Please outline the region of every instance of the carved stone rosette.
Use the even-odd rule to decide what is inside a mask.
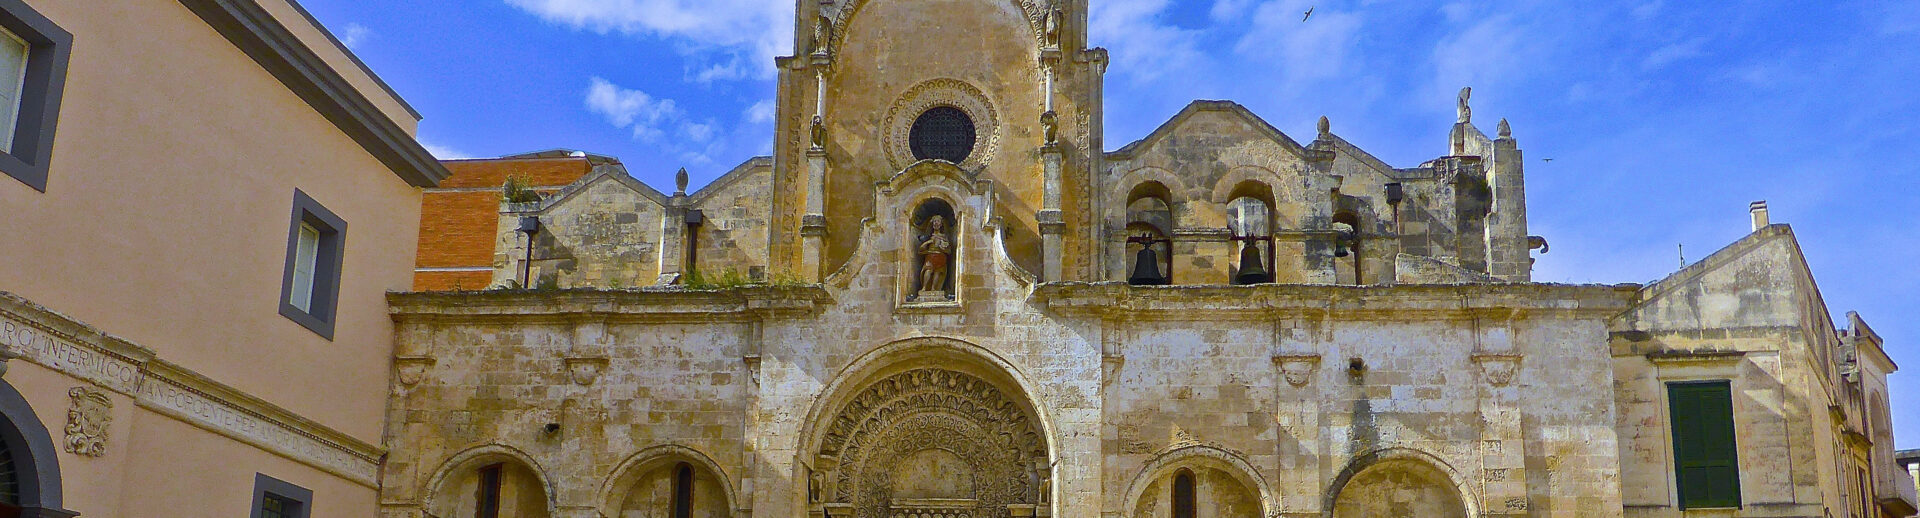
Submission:
[[[974,149],[962,163],[956,165],[969,172],[977,171],[992,159],[998,149],[999,135],[998,114],[985,92],[971,84],[957,79],[941,78],[920,83],[910,88],[889,107],[883,127],[884,149],[892,167],[897,171],[917,162],[912,152],[909,138],[915,121],[924,111],[943,106],[955,108],[965,113],[975,126],[976,139]]]
[[[930,450],[949,451],[972,470],[974,485],[966,505],[952,511],[974,518],[1007,517],[1010,505],[1039,503],[1038,481],[1046,469],[1046,445],[1034,418],[1017,402],[986,381],[964,373],[937,368],[921,368],[895,374],[875,382],[848,401],[828,424],[819,454],[833,468],[826,491],[829,503],[852,504],[854,518],[890,518],[900,511],[926,502],[893,501],[894,469],[913,454]]]
[[[69,390],[70,402],[65,429],[65,451],[72,454],[91,457],[104,456],[112,417],[111,412],[112,402],[104,392],[84,387],[75,387]]]

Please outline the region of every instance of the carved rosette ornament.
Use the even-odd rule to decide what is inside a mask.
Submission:
[[[112,417],[110,411],[113,403],[104,392],[83,387],[75,387],[69,390],[70,402],[65,429],[65,451],[76,455],[94,457],[104,456]]]
[[[1521,359],[1521,355],[1505,354],[1477,354],[1472,357],[1475,364],[1479,366],[1484,381],[1495,387],[1505,387],[1511,384],[1517,375]]]
[[[952,454],[971,469],[973,485],[970,516],[977,518],[1008,517],[1010,504],[1036,504],[1041,501],[1039,481],[1047,470],[1045,444],[1034,419],[1017,403],[992,384],[968,374],[936,368],[920,368],[896,374],[875,382],[846,403],[828,424],[819,455],[837,460],[828,497],[829,502],[852,504],[854,518],[885,518],[892,515],[895,468],[915,453],[939,449]]]
[[[992,159],[998,148],[999,127],[997,112],[984,92],[971,84],[956,79],[942,78],[923,82],[908,89],[889,108],[882,128],[884,132],[884,149],[893,169],[897,171],[917,162],[911,147],[910,136],[915,122],[920,115],[935,107],[951,107],[965,113],[975,126],[975,144],[973,150],[958,166],[967,171],[977,171]]]

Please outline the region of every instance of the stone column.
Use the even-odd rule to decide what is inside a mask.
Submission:
[[[1480,370],[1479,411],[1482,427],[1477,481],[1483,488],[1482,515],[1490,517],[1527,516],[1529,512],[1522,417],[1518,406],[1519,388],[1512,385],[1519,368],[1521,357],[1515,354],[1484,354],[1475,354],[1472,359]]]
[[[1037,214],[1037,219],[1043,239],[1043,251],[1044,263],[1042,280],[1046,282],[1062,281],[1064,272],[1063,259],[1064,234],[1066,227],[1061,209],[1062,174],[1061,170],[1062,154],[1058,146],[1050,144],[1042,149],[1045,187],[1042,211]]]
[[[682,283],[681,276],[684,272],[686,241],[686,217],[689,198],[684,192],[677,192],[670,198],[663,216],[661,238],[658,249],[658,263],[659,275],[655,284],[667,285]]]
[[[806,200],[806,211],[802,217],[801,232],[803,241],[802,262],[800,270],[801,280],[808,282],[821,282],[823,275],[821,265],[827,229],[824,213],[824,204],[826,153],[824,148],[816,146],[807,150],[808,182],[808,194]]]
[[[1275,341],[1272,361],[1276,374],[1276,407],[1274,417],[1277,431],[1275,452],[1279,462],[1273,488],[1281,500],[1276,510],[1283,517],[1321,517],[1321,500],[1316,497],[1324,491],[1322,478],[1324,458],[1320,450],[1321,434],[1320,402],[1326,397],[1321,394],[1327,383],[1320,375],[1321,354],[1306,352],[1316,350],[1309,339],[1312,332],[1296,324],[1282,322],[1275,324]]]

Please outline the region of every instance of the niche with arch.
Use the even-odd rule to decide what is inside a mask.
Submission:
[[[434,516],[490,518],[546,518],[550,516],[549,501],[541,478],[530,466],[510,458],[490,457],[485,459],[470,461],[447,476],[433,493],[431,511]]]
[[[732,513],[724,484],[718,477],[703,467],[684,461],[661,460],[639,468],[619,500],[617,509],[609,518],[726,518]]]
[[[1134,187],[1127,198],[1125,236],[1126,276],[1130,285],[1167,285],[1172,278],[1173,253],[1171,233],[1175,228],[1170,192],[1163,183],[1148,181]]]
[[[1364,280],[1362,243],[1363,239],[1359,217],[1351,211],[1339,211],[1333,217],[1335,280],[1336,284],[1349,285],[1361,285]]]
[[[1209,465],[1182,466],[1155,480],[1140,495],[1133,507],[1133,518],[1261,518],[1262,504],[1258,491],[1248,487],[1230,473]]]
[[[1231,284],[1258,284],[1275,282],[1276,269],[1274,205],[1270,190],[1263,185],[1253,182],[1247,182],[1236,188],[1227,206],[1230,237],[1236,244],[1232,266]]]
[[[1353,475],[1339,488],[1332,515],[1335,518],[1465,518],[1469,515],[1460,493],[1446,472],[1419,460],[1394,458],[1372,463]]]
[[[958,221],[956,211],[948,201],[938,197],[931,197],[916,205],[909,222],[911,250],[907,301],[915,303],[944,303],[956,300],[956,280],[959,276],[959,251],[956,228]]]

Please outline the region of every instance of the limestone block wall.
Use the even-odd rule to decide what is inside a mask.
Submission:
[[[731,271],[748,278],[765,278],[769,259],[768,247],[774,201],[772,194],[773,172],[771,157],[760,157],[748,161],[692,195],[690,201],[691,208],[702,212],[705,220],[695,239],[693,256],[694,268],[706,276],[720,275]]]

